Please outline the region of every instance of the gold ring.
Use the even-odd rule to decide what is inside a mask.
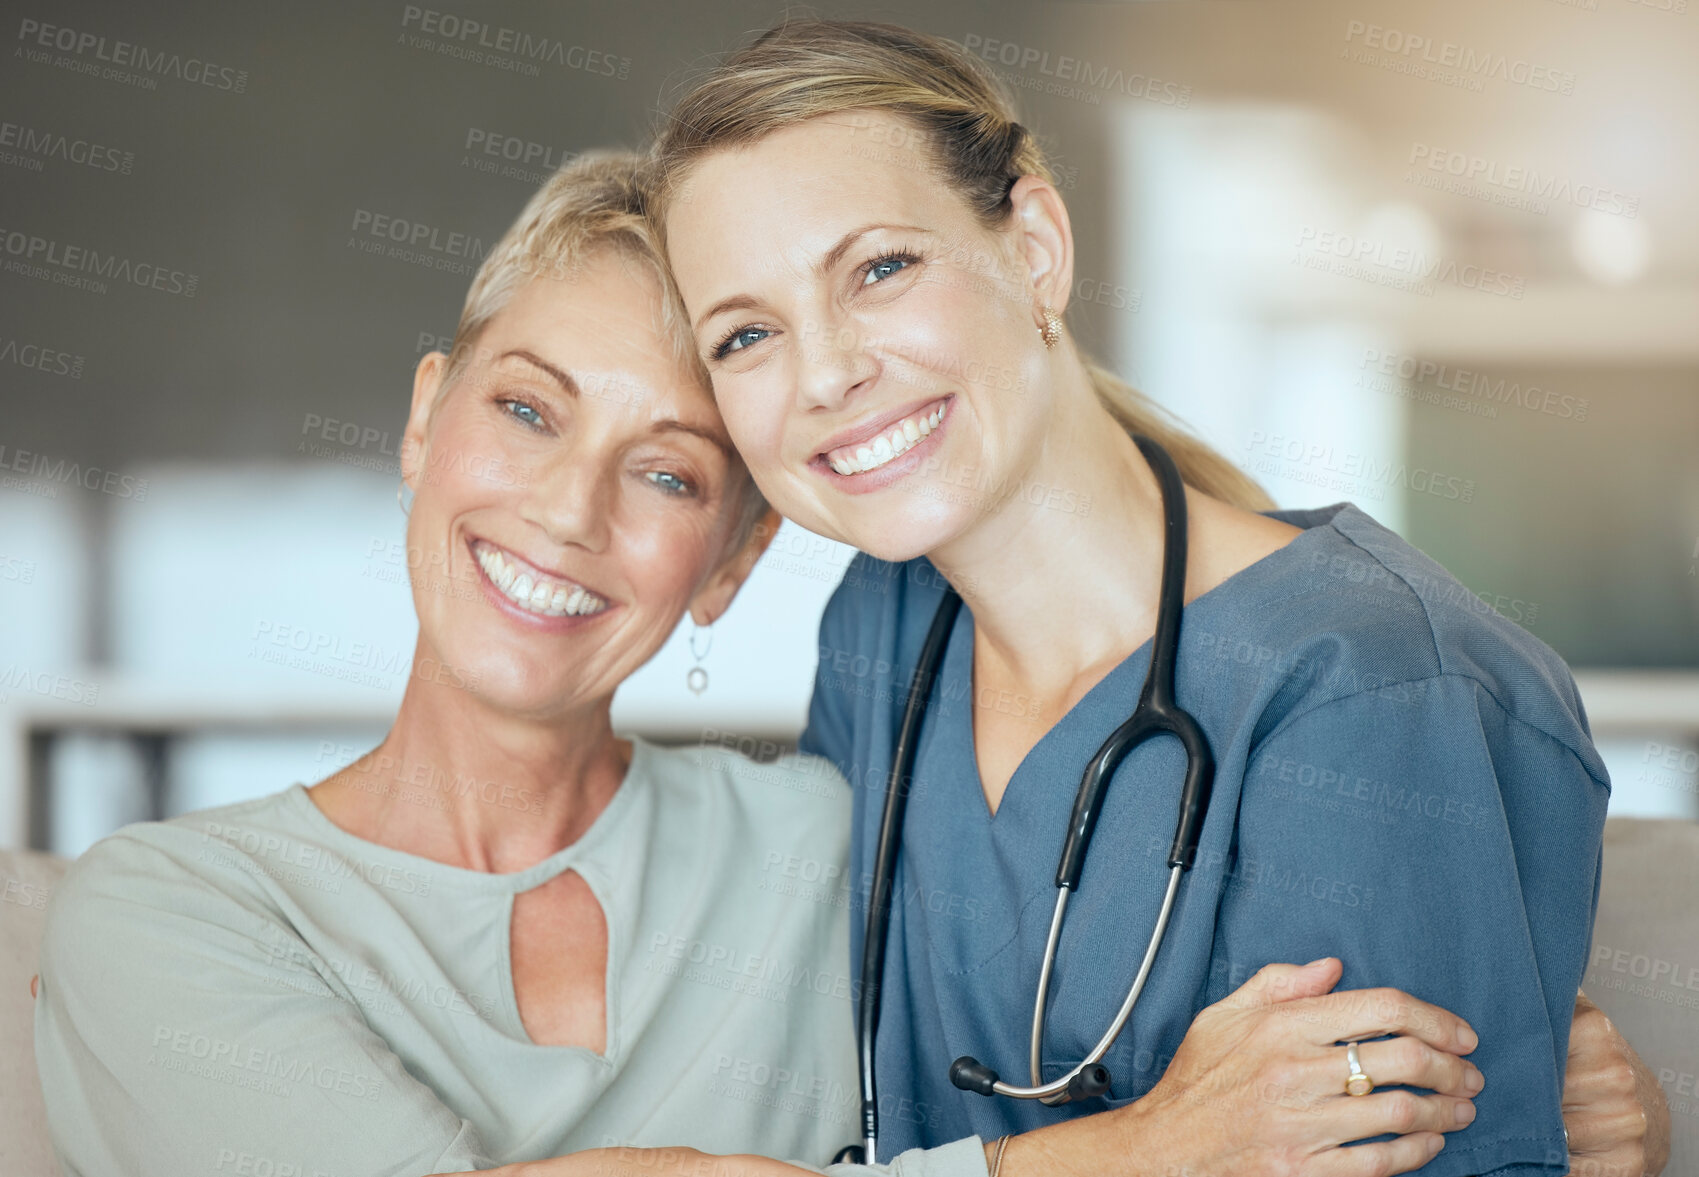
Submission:
[[[1348,1096],[1361,1096],[1369,1094],[1374,1090],[1374,1082],[1361,1068],[1357,1043],[1353,1042],[1347,1045],[1346,1054],[1350,1072],[1345,1082],[1344,1089]]]

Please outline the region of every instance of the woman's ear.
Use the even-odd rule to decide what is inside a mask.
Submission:
[[[697,625],[710,626],[726,611],[772,540],[783,519],[775,509],[768,507],[743,544],[725,559],[691,600],[689,611]]]
[[[1070,223],[1065,203],[1053,185],[1040,177],[1028,175],[1017,180],[1009,193],[1015,229],[1019,234],[1019,249],[1040,306],[1047,305],[1060,314],[1065,311],[1073,283],[1074,249]],[[1040,315],[1035,325],[1043,327]]]
[[[436,402],[449,357],[439,351],[434,351],[423,356],[416,367],[414,384],[408,419],[404,430],[400,456],[401,475],[404,483],[416,491],[418,480],[427,463],[425,444],[430,416]]]

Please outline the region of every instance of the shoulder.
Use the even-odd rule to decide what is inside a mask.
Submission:
[[[194,812],[167,821],[134,823],[95,843],[69,866],[49,905],[43,952],[64,960],[90,954],[100,958],[117,937],[166,940],[195,928],[220,926],[244,935],[270,940],[286,923],[250,854],[226,837],[252,837],[254,853],[264,845],[275,845],[285,824],[278,813],[287,795],[281,793],[237,805]]]
[[[1283,678],[1264,726],[1364,692],[1418,700],[1440,681],[1470,683],[1481,704],[1558,741],[1590,762],[1596,760],[1579,695],[1567,665],[1548,645],[1484,601],[1435,561],[1354,506],[1343,504],[1311,512],[1280,512],[1276,516],[1307,528],[1293,543],[1295,556],[1275,589],[1247,621],[1261,647],[1253,655],[1277,669]],[[1436,698],[1462,698],[1457,692],[1434,692]],[[1216,654],[1240,661],[1232,652]]]
[[[710,731],[699,745],[667,748],[642,743],[644,769],[663,804],[674,810],[710,803],[731,813],[745,836],[764,845],[819,844],[847,839],[851,805],[851,789],[833,763],[820,756],[785,752],[777,742]]]
[[[859,654],[899,653],[908,645],[917,643],[951,584],[925,556],[902,562],[884,561],[864,553],[856,553],[825,607],[820,630],[820,669],[823,674]]]

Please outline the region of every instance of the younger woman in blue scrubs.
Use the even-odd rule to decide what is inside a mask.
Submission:
[[[898,869],[878,1041],[881,1089],[907,1097],[911,1115],[885,1115],[880,1153],[1025,1131],[1001,1158],[1005,1174],[1047,1171],[1042,1126],[1104,1107],[1099,1101],[1048,1106],[961,1093],[948,1082],[951,1060],[967,1054],[1024,1081],[1031,1005],[1054,896],[1053,873],[1082,768],[1132,709],[1147,670],[1164,542],[1159,486],[1131,434],[1161,441],[1184,474],[1191,539],[1178,667],[1179,702],[1203,724],[1218,768],[1199,850],[1137,1012],[1107,1057],[1113,1106],[1153,1091],[1195,1016],[1269,961],[1342,960],[1344,989],[1392,986],[1461,1015],[1480,1033],[1478,1118],[1422,1170],[1433,1175],[1565,1173],[1560,1097],[1571,1014],[1589,943],[1608,785],[1568,669],[1542,642],[1479,606],[1444,570],[1352,505],[1280,512],[1228,462],[1172,426],[1146,400],[1083,356],[1060,321],[1078,277],[1068,216],[1034,140],[978,65],[949,43],[885,26],[806,23],[778,28],[713,71],[672,113],[658,149],[666,246],[731,435],[771,503],[803,526],[862,548],[822,620],[819,675],[803,747],[833,759],[856,786],[855,865],[866,878],[907,684],[946,584],[963,596],[919,747]],[[1117,770],[1061,940],[1041,1062],[1048,1081],[1084,1057],[1123,1000],[1160,905],[1183,765],[1176,740],[1141,745]],[[1346,1049],[1327,1042],[1290,1075],[1286,1097],[1345,1101]],[[1384,1082],[1419,1046],[1400,1036],[1361,1045],[1362,1069]],[[1367,1149],[1348,1149],[1308,1172],[1387,1172]]]

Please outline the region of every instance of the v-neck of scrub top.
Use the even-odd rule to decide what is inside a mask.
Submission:
[[[1054,872],[1061,845],[1081,777],[1102,742],[1134,712],[1150,662],[1154,634],[1101,678],[1029,749],[1010,778],[994,815],[986,802],[975,749],[972,675],[975,629],[971,610],[963,604],[952,630],[917,754],[915,776],[922,781],[927,763],[967,765],[965,771],[939,774],[946,783],[938,809],[911,801],[900,864],[916,863],[907,847],[917,835],[947,840],[952,861],[1005,864],[996,883],[1016,885],[1017,893],[983,897],[1006,933],[996,942],[980,941],[977,950],[969,950],[959,920],[934,921],[949,936],[926,936],[933,951],[952,972],[970,973],[997,956],[1017,935],[1030,907],[1041,903],[1047,914],[1055,899]],[[1179,633],[1183,642],[1188,626],[1248,594],[1255,596],[1268,584],[1277,585],[1325,528],[1306,528],[1282,546],[1221,581],[1185,605]],[[1183,764],[1177,739],[1156,737],[1147,743],[1167,746],[1177,767],[1172,775],[1179,781]],[[1177,659],[1176,694],[1182,708],[1187,706],[1186,663]],[[985,879],[955,878],[953,887],[991,887]],[[938,699],[968,699],[968,707],[938,706]],[[1173,826],[1159,819],[1167,838]],[[921,894],[936,890],[921,882]],[[1110,708],[1107,699],[1125,700]]]
[[[461,867],[371,842],[339,826],[313,801],[304,785],[294,784],[287,792],[288,798],[328,844],[349,854],[354,861],[385,864],[399,870],[425,873],[444,880],[463,893],[503,899],[499,952],[494,955],[499,970],[495,996],[500,1028],[519,1043],[539,1051],[581,1055],[607,1068],[619,1062],[622,1046],[619,1015],[620,965],[632,915],[613,897],[624,888],[615,885],[620,863],[604,861],[601,854],[640,792],[653,785],[645,763],[651,752],[641,739],[631,739],[632,755],[624,778],[602,810],[578,839],[529,867],[516,872],[488,872]],[[586,1046],[540,1043],[532,1040],[520,1014],[513,975],[511,934],[514,897],[549,882],[569,870],[578,872],[601,908],[608,935],[604,988],[604,1048],[600,1053]]]

